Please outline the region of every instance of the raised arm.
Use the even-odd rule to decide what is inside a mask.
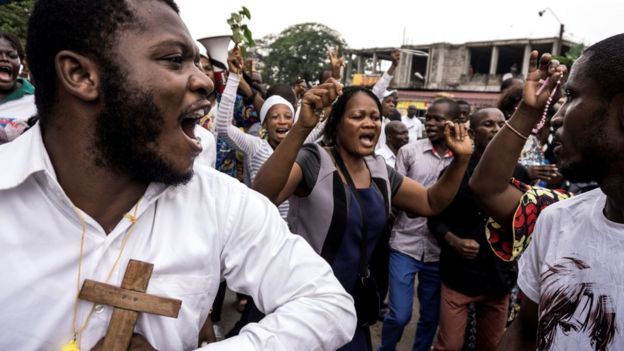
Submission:
[[[448,122],[445,129],[445,134],[448,147],[453,152],[454,156],[453,160],[444,173],[436,183],[427,189],[419,183],[407,177],[405,177],[398,191],[392,199],[392,205],[411,214],[419,216],[432,216],[438,214],[448,206],[455,196],[459,188],[472,152],[473,147],[471,139],[467,137],[464,124],[455,124]],[[397,169],[399,169],[404,162],[404,150],[400,150],[397,159]]]
[[[265,162],[258,172],[253,183],[253,189],[265,195],[275,204],[281,203],[296,191],[303,178],[302,170],[295,162],[299,150],[310,133],[318,123],[320,111],[325,107],[330,105],[342,91],[342,85],[335,80],[330,78],[327,82],[309,90],[303,96],[300,116],[287,135],[278,146],[273,153]]]
[[[327,118],[325,118],[317,123],[317,124],[312,130],[306,138],[307,139],[303,142],[306,143],[312,143],[319,139],[320,138],[322,134],[327,121]],[[328,107],[331,108],[331,105]]]
[[[539,61],[539,67],[537,67],[538,55],[537,51],[532,51],[530,58],[530,67],[523,93],[523,99],[512,117],[487,146],[470,180],[470,186],[488,214],[499,223],[510,223],[514,212],[522,195],[521,191],[510,185],[509,181],[526,140],[532,129],[540,120],[542,113],[551,93],[557,85],[556,83],[566,71],[565,66],[561,65],[548,54],[543,54]],[[558,90],[552,98],[553,103],[557,101],[559,94]]]
[[[235,54],[230,54],[228,61],[230,72],[228,79],[219,104],[215,119],[215,129],[218,135],[226,140],[227,143],[249,156],[253,155],[259,149],[260,138],[245,133],[236,127],[232,125],[231,121],[234,113],[234,105],[236,97],[236,93],[241,80],[240,71],[238,64],[240,57]]]
[[[328,47],[328,55],[330,62],[332,70],[332,77],[338,81],[340,81],[341,78],[342,68],[344,65],[344,61],[345,63],[344,57],[340,57],[339,55],[338,48],[332,48]]]
[[[393,77],[395,71],[399,63],[400,59],[400,50],[394,48],[391,54],[392,62],[390,67],[375,84],[372,89],[372,91],[377,97],[382,102],[384,93],[387,89],[390,84]]]
[[[264,102],[264,99],[258,90],[252,88],[245,78],[244,72],[245,60],[239,47],[235,46],[230,53],[228,59],[228,70],[235,73],[240,76],[239,90],[244,98],[245,105],[253,104],[256,111],[260,111]],[[253,74],[250,70],[249,75]]]

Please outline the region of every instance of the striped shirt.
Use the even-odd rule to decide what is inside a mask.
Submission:
[[[393,227],[390,240],[390,247],[417,260],[425,262],[435,262],[439,261],[440,248],[434,236],[428,230],[426,217],[409,217],[405,212],[401,211]],[[415,180],[427,188],[436,183],[441,171],[450,164],[453,155],[450,151],[442,157],[437,154],[429,139],[423,139],[406,145],[399,150],[396,161],[396,168],[397,172]]]
[[[266,139],[251,135],[246,133],[234,126],[231,122],[234,111],[234,104],[240,79],[238,75],[230,73],[226,86],[223,92],[216,116],[215,123],[215,127],[218,134],[221,137],[231,146],[242,152],[245,156],[245,166],[250,175],[250,181],[254,180],[259,170],[264,163],[273,153],[273,149]],[[318,138],[322,131],[324,123],[319,123],[310,134],[307,138],[305,142],[312,142]],[[279,211],[282,218],[286,219],[289,207],[288,200],[278,206]]]

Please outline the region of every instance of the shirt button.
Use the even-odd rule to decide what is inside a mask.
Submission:
[[[98,314],[104,311],[104,305],[98,304],[99,305],[95,305],[94,309],[95,313],[99,313]]]

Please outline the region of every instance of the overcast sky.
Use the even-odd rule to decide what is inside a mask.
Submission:
[[[351,48],[394,47],[404,44],[427,44],[435,42],[461,43],[468,41],[480,41],[500,39],[550,37],[558,36],[559,23],[550,11],[540,17],[537,12],[548,6],[565,25],[564,39],[590,44],[617,33],[624,32],[624,0],[561,0],[539,1],[472,0],[456,1],[432,0],[426,1],[410,0],[376,1],[306,0],[302,1],[266,0],[177,0],[182,16],[194,37],[229,33],[229,28],[225,22],[231,12],[238,11],[244,4],[253,15],[249,25],[256,39],[271,33],[277,34],[291,25],[306,22],[316,22],[324,24],[339,32]]]

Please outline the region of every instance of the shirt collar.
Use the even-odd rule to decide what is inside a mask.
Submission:
[[[58,184],[56,175],[43,141],[39,122],[31,128],[13,141],[0,146],[0,165],[3,165],[3,170],[0,174],[0,190],[6,190],[14,188],[21,184],[31,176],[38,173],[44,173],[51,179]],[[163,184],[159,183],[151,183],[148,187],[144,196],[146,200],[155,200],[169,188]]]
[[[427,141],[426,142],[425,145],[423,149],[423,153],[430,152],[435,156],[439,158],[448,158],[453,157],[453,152],[449,149],[445,155],[441,156],[438,153],[433,145],[429,139],[423,139]]]
[[[18,78],[16,84],[18,84],[20,88],[15,89],[11,94],[7,95],[4,99],[0,100],[0,104],[19,99],[26,95],[30,95],[34,94],[34,88],[31,83],[27,80],[22,78]]]

